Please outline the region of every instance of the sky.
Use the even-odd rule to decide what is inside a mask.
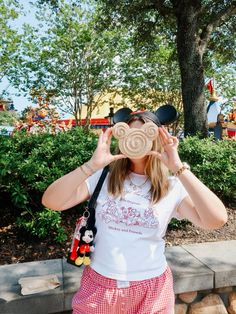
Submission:
[[[0,94],[5,88],[10,95],[9,96],[13,101],[15,108],[18,112],[20,112],[25,108],[28,106],[35,106],[30,98],[30,96],[17,96],[14,94],[19,94],[19,91],[10,85],[7,79],[3,79],[3,80],[0,84]],[[22,16],[10,24],[15,28],[19,29],[22,27],[23,23],[27,23],[32,25],[35,26],[37,25],[37,20],[36,20],[34,15],[35,9],[29,4],[30,0],[19,0],[19,2],[24,8],[25,16]]]

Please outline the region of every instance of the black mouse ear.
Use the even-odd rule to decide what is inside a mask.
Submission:
[[[132,110],[128,108],[123,108],[119,109],[116,113],[114,113],[113,119],[113,123],[115,124],[119,122],[126,122],[129,118],[129,117],[132,112]]]
[[[178,113],[174,106],[169,104],[159,107],[156,111],[155,114],[158,118],[160,122],[162,125],[166,125],[171,123],[175,121],[178,117]]]

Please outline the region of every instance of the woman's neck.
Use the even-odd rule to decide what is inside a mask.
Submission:
[[[131,161],[131,171],[138,174],[145,174],[145,170],[144,172],[145,166],[145,161],[142,161],[139,160],[135,161]]]

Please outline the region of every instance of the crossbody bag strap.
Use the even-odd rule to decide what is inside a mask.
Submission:
[[[90,199],[88,204],[88,208],[90,212],[91,215],[93,210],[94,211],[96,201],[102,187],[104,181],[109,170],[109,166],[106,166],[103,170],[101,175],[96,186],[94,191]]]

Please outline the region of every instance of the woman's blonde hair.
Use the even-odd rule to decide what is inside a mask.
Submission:
[[[168,170],[156,156],[148,155],[144,171],[149,178],[151,182],[151,187],[150,191],[151,195],[151,203],[154,204],[158,202],[167,192],[169,186],[168,181]],[[108,181],[108,192],[115,196],[120,196],[123,192],[124,181],[126,177],[130,171],[131,163],[130,159],[126,158],[125,159],[121,159],[114,162],[110,165],[110,173]],[[152,150],[155,151],[161,152],[162,149],[159,138],[158,136],[153,142]],[[145,122],[151,121],[146,118],[140,118],[134,117],[131,121],[138,120]],[[116,153],[120,153],[119,151]]]

